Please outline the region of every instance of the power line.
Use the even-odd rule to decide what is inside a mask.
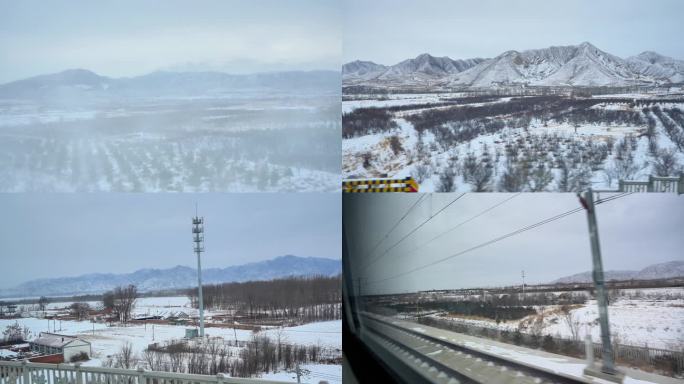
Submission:
[[[366,253],[366,257],[367,257],[373,254],[377,248],[382,242],[388,238],[388,237],[408,215],[413,209],[427,194],[420,194],[419,198],[415,202],[397,222],[375,245],[370,251]]]
[[[579,207],[554,216],[503,235],[456,253],[401,273],[379,280],[365,283],[368,284],[376,284],[407,275],[414,272],[421,270],[440,263],[450,259],[464,254],[487,246],[538,227],[560,219],[584,210],[584,207]],[[631,194],[631,192],[598,200],[594,203],[596,205],[617,199]]]
[[[438,215],[454,203],[465,195],[465,192],[455,198],[450,202],[444,206],[434,214],[430,216],[424,221],[411,231],[404,236],[398,241],[384,251],[380,256],[372,260],[367,264],[362,268],[365,270],[383,257],[388,254],[388,252],[399,244],[418,230],[424,225],[432,219]]]
[[[406,253],[408,254],[412,253],[435,240],[443,236],[461,226],[479,217],[500,206],[511,200],[521,194],[518,193],[496,204],[465,220],[445,231],[435,236],[429,240],[415,247]]]

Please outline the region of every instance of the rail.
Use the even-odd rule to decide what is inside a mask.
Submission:
[[[139,368],[135,370],[130,369],[86,367],[77,364],[55,364],[23,362],[0,361],[0,384],[85,384],[89,383],[104,384],[276,384],[284,382],[257,379],[228,377],[220,373],[214,376],[165,372],[149,371]]]
[[[366,324],[371,325],[371,332],[383,336],[391,343],[393,348],[400,348],[413,355],[415,360],[419,361],[419,365],[435,367],[442,372],[446,372],[458,381],[479,383],[490,382],[544,382],[581,384],[593,382],[585,378],[571,376],[504,357],[430,335],[386,320],[376,315],[362,314],[367,319]],[[446,358],[443,353],[444,349],[439,348],[446,348],[463,357],[463,361],[467,363],[467,368],[462,370],[440,361],[434,357]],[[390,328],[408,335],[415,339],[424,341],[424,344],[417,348],[413,347],[408,343],[399,341],[395,335],[387,335]],[[430,344],[440,346],[435,351],[427,353]],[[478,366],[482,369],[484,375],[477,375]],[[383,327],[373,326],[372,321],[382,325]],[[495,379],[491,379],[490,375],[496,375]]]

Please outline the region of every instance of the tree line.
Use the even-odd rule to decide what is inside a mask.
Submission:
[[[253,318],[301,319],[311,321],[341,319],[340,309],[341,297],[341,275],[331,277],[327,276],[293,277],[283,278],[266,281],[235,282],[209,285],[203,285],[203,297],[204,307],[208,309],[215,309],[232,310],[243,313]],[[190,289],[186,292],[194,307],[198,307],[198,293],[196,289]]]

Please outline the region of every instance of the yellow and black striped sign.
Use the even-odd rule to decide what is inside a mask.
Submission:
[[[402,179],[379,179],[357,180],[353,180],[343,181],[343,191],[347,193],[367,193],[390,192],[418,192],[418,185],[414,179],[410,177],[407,177]]]

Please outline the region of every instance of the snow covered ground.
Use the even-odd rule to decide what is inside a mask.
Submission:
[[[93,359],[86,364],[97,367],[110,356],[116,354],[125,343],[131,343],[134,354],[139,355],[152,343],[175,339],[182,339],[185,335],[185,326],[150,324],[144,325],[114,326],[110,327],[101,323],[91,323],[87,321],[57,321],[55,332],[70,335],[76,335],[92,343]],[[260,331],[259,335],[267,335],[274,338],[279,334],[281,342],[303,345],[315,345],[341,350],[342,342],[341,321],[328,321],[287,328],[272,328]],[[316,382],[325,379],[332,383],[341,381],[341,365],[329,365],[315,364],[301,367],[311,372],[304,376],[307,382]],[[253,335],[251,331],[227,328],[218,328],[208,327],[204,330],[208,337],[220,337],[231,340],[249,341]],[[23,326],[28,327],[34,337],[44,331],[48,331],[48,320],[35,318],[22,318],[15,320],[0,320],[0,330],[17,321]],[[296,382],[296,376],[293,380],[286,371],[263,377]],[[50,322],[50,332],[54,324]]]
[[[17,322],[31,331],[31,339],[38,336],[40,332],[54,332],[69,335],[76,335],[92,343],[93,358],[85,364],[91,366],[101,366],[107,358],[116,354],[124,344],[130,343],[134,354],[139,356],[150,344],[184,338],[187,326],[159,324],[132,324],[125,326],[116,325],[111,327],[104,323],[93,323],[89,321],[54,321],[36,317],[26,317],[17,319],[0,319],[0,331]],[[275,340],[279,338],[281,342],[300,345],[315,345],[325,348],[341,351],[342,345],[341,320],[311,323],[294,327],[263,327],[257,335],[265,335]],[[173,296],[169,297],[150,297],[137,299],[134,315],[153,315],[166,316],[181,312],[193,316],[197,315],[197,310],[191,307],[191,301],[185,296]],[[327,379],[330,383],[341,383],[341,365],[310,364],[301,366],[304,373],[303,382],[316,382]],[[228,328],[206,327],[204,332],[209,338],[218,337],[229,340],[249,341],[255,335],[252,331]],[[66,311],[71,302],[48,303],[46,314],[54,314]],[[288,372],[283,371],[263,376],[277,380],[295,381]],[[93,301],[87,303],[93,308],[101,308],[101,302]],[[220,311],[204,311],[208,319]],[[42,316],[43,311],[34,311],[33,315]]]
[[[342,383],[342,365],[309,364],[304,364],[300,366],[301,374],[301,383],[318,383],[322,381],[326,381],[331,384]],[[265,374],[260,377],[263,379],[267,379],[271,380],[297,382],[296,372],[280,371],[281,372]]]
[[[671,350],[681,350],[684,345],[684,288],[668,288],[664,289],[640,289],[642,297],[638,298],[628,296],[616,298],[609,306],[609,317],[611,332],[615,343]],[[530,333],[536,319],[543,319],[541,334],[564,338],[572,338],[571,328],[562,317],[558,306],[537,306],[537,315],[528,316],[520,320],[496,322],[488,319],[476,319],[453,316],[433,315],[435,317],[461,323],[512,331],[519,329],[523,332]],[[595,300],[589,300],[584,304],[570,310],[573,321],[578,322],[579,334],[582,340],[588,333],[594,342],[600,342],[600,328],[598,324],[598,308]],[[629,296],[635,290],[625,290]]]
[[[303,97],[266,97],[246,99],[153,100],[137,100],[129,104],[47,105],[0,102],[0,192],[42,191],[61,192],[87,191],[149,192],[172,191],[186,192],[223,191],[239,192],[256,191],[335,191],[340,189],[339,164],[339,137],[340,133],[339,98],[324,95]]]
[[[577,126],[569,123],[550,120],[544,121],[534,118],[527,129],[506,127],[494,133],[482,133],[470,141],[451,144],[445,144],[428,129],[421,136],[405,116],[425,111],[425,109],[391,113],[399,128],[389,131],[342,139],[343,177],[347,179],[389,177],[401,178],[411,176],[419,181],[421,193],[439,191],[440,177],[448,169],[455,169],[469,153],[475,155],[481,163],[485,152],[491,161],[493,174],[488,185],[488,191],[505,191],[500,185],[501,176],[505,174],[507,161],[506,145],[517,141],[529,147],[536,141],[546,142],[553,136],[560,142],[561,158],[568,158],[570,149],[582,151],[592,145],[606,145],[610,141],[611,145],[628,136],[636,138],[632,153],[636,170],[630,174],[630,180],[647,180],[649,175],[654,174],[654,157],[649,151],[649,141],[645,134],[646,125],[608,124],[581,124]],[[428,94],[409,97],[396,97],[386,100],[353,100],[343,101],[343,111],[349,112],[362,107],[382,107],[396,105],[408,105],[435,102],[448,98],[439,94]],[[608,176],[606,170],[612,167],[616,156],[613,151],[604,159],[599,167],[592,166],[588,179],[595,189],[616,189],[618,181],[615,176]],[[684,153],[679,150],[665,131],[663,124],[653,113],[647,113],[656,120],[657,146],[662,150],[673,150],[678,168],[684,168]],[[553,155],[539,161],[550,167],[554,179],[543,190],[557,191],[561,174]],[[647,116],[641,110],[643,106],[630,106],[626,103],[599,103],[593,109],[632,111],[640,113],[644,120]],[[457,170],[453,192],[473,192],[473,187]],[[678,108],[684,110],[684,103],[658,103],[659,108]],[[397,140],[401,148],[398,153],[389,140]],[[496,102],[506,102],[508,98],[502,98]],[[436,107],[431,109],[442,109],[450,107]],[[548,152],[537,155],[547,156]]]

